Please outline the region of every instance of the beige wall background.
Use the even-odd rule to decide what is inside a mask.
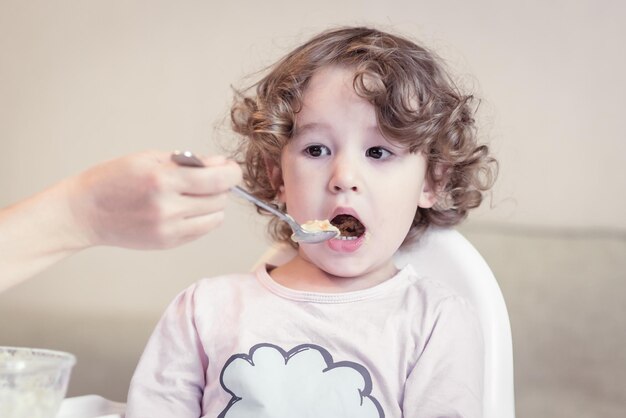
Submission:
[[[214,140],[229,140],[223,124],[231,98],[230,84],[244,85],[244,77],[269,64],[314,33],[334,25],[375,25],[411,36],[432,47],[449,62],[450,67],[482,100],[479,117],[484,139],[489,141],[501,165],[500,177],[491,199],[468,221],[469,230],[572,232],[575,236],[607,236],[622,240],[626,232],[626,205],[623,169],[626,159],[623,121],[626,110],[626,56],[622,50],[626,32],[626,4],[614,1],[416,1],[330,1],[300,2],[277,0],[258,2],[234,1],[93,0],[0,0],[0,207],[14,202],[103,160],[145,149],[191,149],[201,153],[219,152]],[[225,224],[211,235],[178,249],[162,252],[138,252],[99,247],[76,255],[0,297],[0,315],[17,322],[26,310],[67,310],[79,318],[113,315],[140,315],[153,322],[179,290],[201,277],[247,269],[266,248],[263,223],[247,205],[232,200]],[[97,333],[88,320],[76,332]]]

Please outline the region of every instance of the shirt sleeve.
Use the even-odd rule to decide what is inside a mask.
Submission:
[[[456,418],[482,418],[484,362],[484,346],[481,328],[475,311],[465,299],[455,296],[444,298],[438,305],[431,332],[419,357],[406,382],[403,404],[403,414],[405,418],[433,418],[437,417]]]
[[[126,418],[197,418],[201,416],[202,395],[205,385],[205,371],[209,363],[195,326],[194,285],[178,295],[168,307],[153,332],[141,357],[131,381],[128,397]]]

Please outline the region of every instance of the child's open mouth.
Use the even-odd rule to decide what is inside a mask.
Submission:
[[[336,227],[340,230],[341,234],[337,239],[344,240],[356,240],[364,234],[366,230],[365,226],[356,218],[351,215],[343,214],[335,217],[330,221],[332,225]]]

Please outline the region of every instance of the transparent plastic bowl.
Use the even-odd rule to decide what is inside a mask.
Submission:
[[[71,371],[76,361],[75,356],[69,353],[44,349],[9,347],[0,347],[0,418],[54,418],[66,393]]]

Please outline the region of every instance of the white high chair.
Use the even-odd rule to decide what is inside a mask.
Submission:
[[[452,229],[430,228],[418,243],[409,248],[403,249],[397,254],[396,263],[399,267],[410,263],[419,267],[419,271],[444,282],[472,303],[476,310],[483,332],[485,347],[485,358],[483,408],[483,418],[515,418],[513,359],[511,328],[507,308],[499,286],[490,268],[475,247],[457,231]]]
[[[401,249],[396,255],[395,262],[399,268],[409,263],[418,266],[420,273],[441,280],[473,304],[477,312],[482,328],[485,341],[485,358],[484,407],[483,418],[515,418],[512,345],[511,332],[508,314],[503,296],[492,272],[478,251],[458,232],[452,229],[430,228],[414,246]],[[94,395],[66,399],[57,418],[124,418],[124,404],[111,402]],[[254,268],[264,263],[279,265],[285,263],[295,255],[295,250],[285,245],[277,245],[272,247],[259,259]]]
[[[504,299],[494,275],[485,261],[471,243],[455,230],[451,229],[430,227],[418,242],[399,251],[394,258],[396,265],[400,268],[410,263],[417,267],[420,273],[444,282],[462,296],[469,300],[475,308],[481,325],[485,342],[484,407],[483,418],[515,418],[512,342],[509,318]],[[285,245],[270,248],[256,265],[266,263],[277,265],[285,263],[295,255],[295,250]]]

